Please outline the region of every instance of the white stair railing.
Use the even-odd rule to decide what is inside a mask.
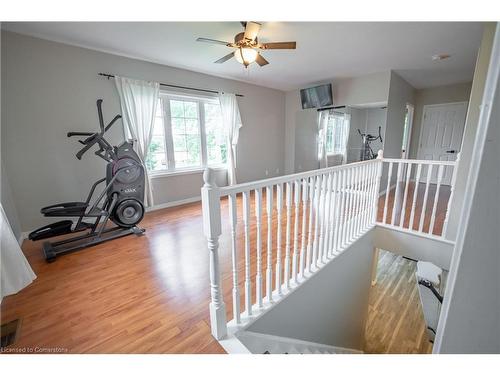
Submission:
[[[249,322],[331,260],[375,224],[382,166],[382,151],[377,159],[225,187],[216,187],[214,170],[207,169],[204,174],[204,185],[202,189],[202,202],[204,229],[210,255],[210,288],[211,292],[210,315],[212,335],[218,339],[225,337],[228,331],[227,317],[221,282],[221,268],[219,260],[219,241],[223,228],[221,218],[221,198],[228,197],[229,215],[230,250],[231,258],[233,325],[239,326]],[[244,312],[240,308],[240,296],[244,294]],[[238,211],[241,215],[244,227],[238,226]],[[238,268],[240,254],[244,260],[244,267]],[[241,273],[245,279],[241,291],[239,282]],[[262,206],[265,191],[265,211]],[[237,236],[242,229],[244,236]],[[262,242],[265,237],[266,241],[265,248]],[[285,238],[283,242],[283,225]]]
[[[431,236],[442,236],[445,232],[448,219],[448,208],[456,176],[456,161],[443,161],[400,159],[387,159],[383,158],[383,174],[387,178],[383,189],[380,194],[383,209],[377,219],[377,224],[398,229]]]

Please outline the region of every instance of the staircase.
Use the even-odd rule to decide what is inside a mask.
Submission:
[[[364,281],[376,259],[370,254],[374,248],[383,248],[415,259],[433,262],[444,269],[448,269],[454,242],[445,238],[446,230],[448,196],[444,201],[440,189],[444,176],[451,174],[453,184],[456,167],[456,162],[401,159],[383,159],[381,150],[377,159],[224,187],[216,186],[214,172],[209,168],[205,171],[202,198],[204,232],[208,242],[210,266],[210,284],[211,302],[209,306],[212,334],[229,353],[323,353],[327,354],[358,353],[358,341],[348,337],[343,327],[338,326],[339,341],[328,337],[328,343],[341,346],[329,346],[310,341],[311,336],[301,332],[300,340],[287,338],[286,325],[281,324],[279,334],[270,334],[273,329],[250,332],[249,327],[275,311],[289,316],[290,320],[299,326],[301,317],[309,318],[307,327],[318,329],[310,324],[323,324],[320,315],[334,325],[339,323],[338,319],[351,320],[349,309],[356,308],[359,313],[360,303],[351,303],[364,289],[360,284],[350,292],[357,279],[346,276],[319,283],[323,289],[303,288],[300,297],[304,300],[308,299],[304,292],[338,298],[334,303],[326,304],[316,298],[307,309],[326,308],[335,310],[335,316],[308,314],[297,301],[297,291],[319,277],[324,272],[343,274],[357,272]],[[444,230],[437,230],[438,207],[445,207]],[[287,305],[302,312],[287,315],[282,303],[290,299],[296,301]],[[360,324],[364,324],[364,316],[356,314],[357,321],[349,324],[359,333]],[[424,196],[424,208],[417,212],[417,196]],[[225,299],[231,301],[232,320],[228,319]],[[223,294],[223,282],[231,293]],[[221,250],[225,258],[221,261],[218,254]],[[227,216],[221,211],[227,205]],[[329,267],[334,262],[342,267]],[[359,262],[370,263],[358,267]],[[276,316],[278,326],[280,317]]]
[[[243,331],[236,335],[243,345],[248,349],[248,353],[257,354],[361,354],[362,352],[357,350],[342,348],[289,338],[258,333],[247,331]]]

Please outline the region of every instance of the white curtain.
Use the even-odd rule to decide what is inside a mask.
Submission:
[[[334,128],[338,133],[338,137],[340,145],[339,152],[342,156],[342,162],[344,165],[347,161],[347,150],[350,127],[350,121],[351,115],[348,113],[344,113],[343,115],[339,114],[337,115],[339,118],[339,126]]]
[[[324,168],[328,167],[327,144],[327,128],[330,116],[330,110],[324,110],[319,112],[318,117],[318,154],[319,168]]]
[[[236,178],[236,166],[237,146],[239,135],[239,130],[242,126],[241,118],[237,101],[235,94],[223,93],[219,93],[219,99],[221,107],[222,119],[226,135],[228,169],[228,176],[229,184],[233,185],[237,183]]]
[[[149,176],[145,163],[151,141],[155,116],[159,95],[159,83],[142,81],[119,76],[115,76],[115,83],[119,95],[124,126],[125,138],[129,140],[134,140],[134,147],[143,164],[146,177],[145,182],[145,196],[144,203],[146,207],[153,205],[153,198],[151,182]]]
[[[11,228],[5,213],[0,203],[0,270],[1,274],[0,287],[0,302],[4,296],[16,293],[31,283],[36,277],[32,269],[24,255],[14,234]]]
[[[328,167],[328,154],[333,155],[338,155],[342,157],[342,163],[345,164],[347,159],[347,148],[350,125],[350,114],[335,111],[333,109],[329,110],[320,111],[318,117],[318,154],[319,168],[324,168]]]

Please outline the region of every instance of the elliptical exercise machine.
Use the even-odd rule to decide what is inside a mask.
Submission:
[[[377,154],[373,152],[373,151],[370,145],[373,141],[380,139],[380,142],[384,143],[383,142],[381,134],[381,128],[379,125],[378,130],[378,136],[376,137],[373,135],[365,133],[361,133],[361,132],[358,128],[357,130],[362,139],[362,147],[360,153],[360,161],[371,160],[376,158]]]
[[[41,213],[47,217],[78,217],[76,224],[71,220],[63,220],[42,227],[30,233],[28,238],[33,241],[74,233],[85,233],[80,235],[62,239],[56,242],[43,242],[43,249],[44,255],[47,262],[54,262],[56,256],[83,249],[107,241],[132,234],[141,235],[146,230],[136,226],[144,217],[144,195],[145,177],[144,168],[138,156],[134,150],[132,142],[124,142],[117,146],[111,146],[103,136],[121,116],[117,114],[105,127],[102,112],[102,99],[98,99],[97,103],[100,131],[95,133],[83,132],[68,132],[67,137],[86,137],[78,142],[85,146],[75,154],[80,161],[82,156],[95,145],[99,147],[95,154],[107,162],[106,176],[93,184],[85,202],[72,202],[60,203],[42,208]],[[96,199],[90,203],[98,185],[104,183],[105,187]],[[114,226],[106,226],[109,220],[113,222]]]

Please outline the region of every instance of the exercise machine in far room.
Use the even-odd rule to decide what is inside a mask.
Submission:
[[[376,137],[373,135],[365,133],[361,133],[361,132],[358,128],[357,130],[362,139],[362,146],[360,154],[360,161],[371,160],[376,158],[378,153],[374,153],[371,147],[371,143],[379,139],[383,143],[382,137],[381,134],[381,128],[379,125],[378,130],[378,136]]]
[[[43,249],[45,259],[49,262],[55,261],[56,256],[83,249],[103,242],[132,234],[140,235],[146,231],[136,226],[144,217],[144,194],[145,174],[144,167],[133,148],[133,142],[124,142],[118,146],[111,146],[103,136],[121,116],[117,114],[105,127],[102,112],[102,99],[98,99],[97,106],[100,128],[99,132],[94,133],[86,132],[68,132],[67,137],[84,137],[78,142],[84,145],[82,149],[76,153],[76,157],[80,160],[84,154],[97,144],[98,148],[95,154],[106,161],[106,177],[100,179],[93,184],[85,201],[60,203],[42,208],[41,213],[48,217],[78,217],[76,224],[71,220],[62,220],[37,229],[29,234],[29,239],[34,241],[69,234],[84,233],[76,236],[66,237],[56,242],[43,242]],[[106,183],[100,194],[91,202],[97,186]],[[110,219],[115,226],[107,226]]]

